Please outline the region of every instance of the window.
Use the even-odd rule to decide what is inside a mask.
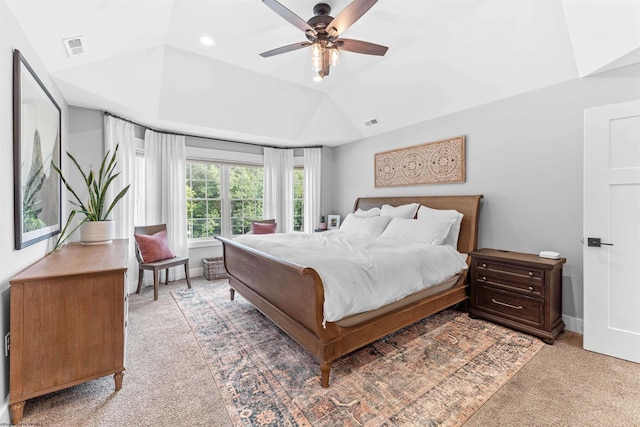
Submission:
[[[264,170],[262,166],[263,159],[262,155],[227,151],[195,147],[187,147],[186,174],[186,186],[188,239],[195,245],[205,245],[217,235],[228,236],[244,234],[250,231],[251,220],[263,219]],[[294,157],[293,186],[293,213],[294,231],[304,231],[304,170],[302,157]]]
[[[251,229],[251,220],[262,219],[263,209],[263,168],[259,167],[245,166],[234,166],[229,168],[229,191],[231,210],[231,234],[234,235],[248,233]]]
[[[263,171],[261,167],[246,165],[232,165],[208,162],[200,162],[188,160],[186,165],[187,226],[189,239],[210,239],[217,235],[222,235],[226,236],[244,234],[250,230],[250,220],[262,219],[263,191]]]
[[[304,168],[294,168],[293,179],[293,201],[294,211],[293,215],[294,231],[304,231]]]
[[[222,233],[222,208],[221,185],[221,169],[220,165],[208,163],[186,162],[186,187],[187,207],[187,234],[189,239],[194,239],[212,237]]]

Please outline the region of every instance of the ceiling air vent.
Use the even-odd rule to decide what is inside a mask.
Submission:
[[[86,53],[87,49],[86,48],[86,43],[83,36],[79,36],[70,38],[62,40],[69,57],[77,56]]]
[[[375,125],[380,123],[380,121],[376,118],[374,118],[370,120],[365,122],[365,126],[370,126]]]

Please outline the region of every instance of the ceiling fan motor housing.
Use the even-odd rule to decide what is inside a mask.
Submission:
[[[319,15],[329,15],[331,11],[331,6],[325,3],[319,3],[314,6],[313,11],[314,15],[318,16]]]
[[[334,18],[330,14],[331,8],[328,4],[324,3],[319,3],[314,6],[313,11],[315,16],[309,19],[307,23],[316,30],[317,34],[316,36],[310,35],[312,34],[307,34],[307,39],[312,42],[316,41],[317,39],[322,40],[327,39],[329,35],[327,31],[328,25],[332,22]]]

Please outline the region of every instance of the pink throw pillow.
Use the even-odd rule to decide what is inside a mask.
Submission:
[[[277,223],[263,223],[255,222],[251,224],[252,228],[252,234],[267,234],[276,233]]]
[[[162,230],[152,235],[134,234],[135,239],[142,256],[143,261],[146,263],[158,261],[175,257],[168,243],[167,234],[166,230]]]

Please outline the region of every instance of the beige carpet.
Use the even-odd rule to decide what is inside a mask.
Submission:
[[[547,345],[514,377],[499,391],[466,423],[464,427],[515,426],[636,427],[640,426],[640,365],[626,361],[583,350],[581,335],[565,331],[554,345]]]
[[[188,325],[168,291],[188,288],[183,280],[160,287],[160,298],[154,302],[152,287],[143,288],[141,294],[134,294],[129,297],[128,335],[123,386],[119,392],[114,392],[114,382],[111,376],[102,378],[27,401],[24,410],[23,424],[35,426],[229,426],[229,420],[224,404],[202,353]],[[209,283],[201,279],[200,283]]]
[[[141,294],[130,297],[126,370],[122,390],[115,394],[112,377],[107,377],[27,401],[24,412],[24,425],[54,426],[230,426],[231,422],[203,354],[189,326],[169,292],[187,288],[183,281],[161,286],[159,301],[153,301],[153,288],[144,288]],[[640,426],[640,365],[581,350],[581,336],[564,332],[554,346],[544,346],[530,361],[466,422],[465,426]],[[211,283],[197,278],[193,283],[195,288]]]

